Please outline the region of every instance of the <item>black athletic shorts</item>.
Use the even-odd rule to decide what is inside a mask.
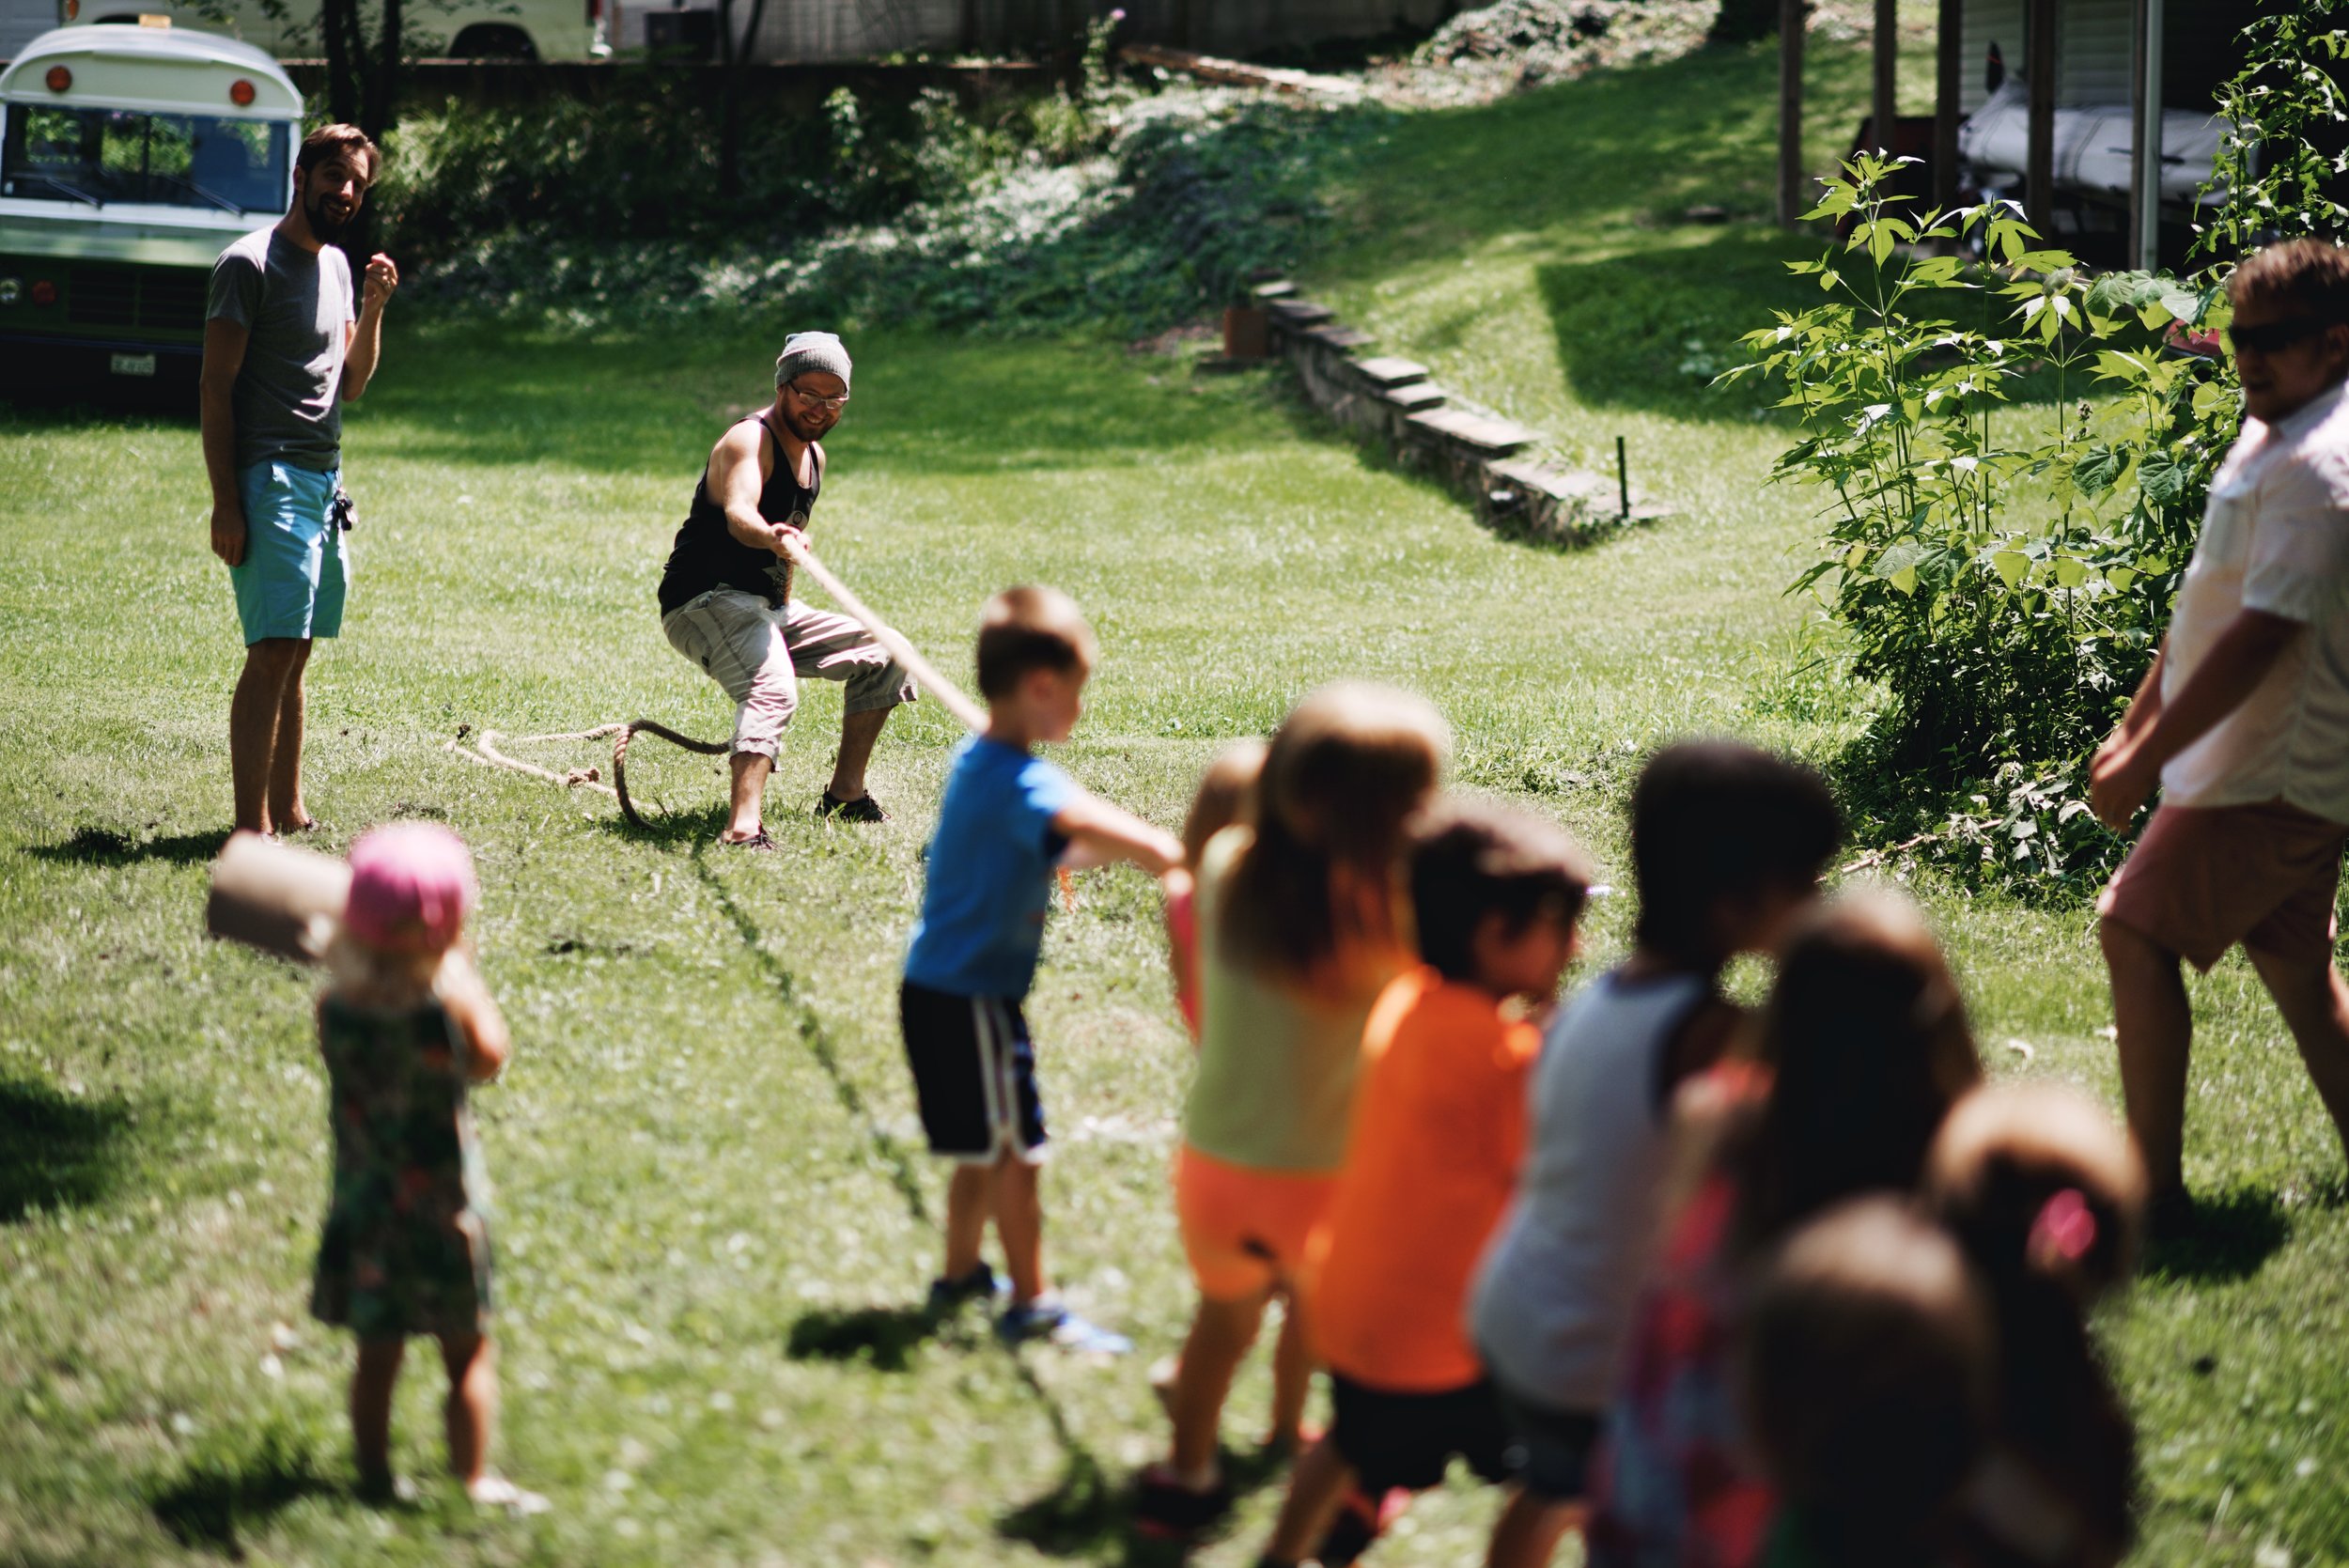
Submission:
[[[1329,1436],[1343,1458],[1358,1473],[1360,1489],[1374,1498],[1395,1487],[1420,1491],[1440,1484],[1451,1458],[1457,1454],[1485,1481],[1497,1483],[1511,1478],[1511,1434],[1490,1380],[1438,1392],[1401,1392],[1375,1389],[1332,1371],[1333,1415]]]
[[[946,994],[906,980],[900,988],[901,1027],[923,1122],[932,1154],[967,1162],[991,1162],[1006,1151],[1032,1162],[1039,1157],[1048,1134],[1034,1076],[1034,1048],[1023,1015],[1015,1000]]]
[[[1522,1396],[1504,1382],[1494,1380],[1496,1397],[1512,1433],[1515,1449],[1513,1462],[1525,1490],[1549,1502],[1578,1501],[1588,1496],[1588,1466],[1601,1431],[1602,1418],[1595,1412],[1558,1407]]]

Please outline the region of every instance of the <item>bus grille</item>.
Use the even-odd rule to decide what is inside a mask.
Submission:
[[[74,269],[69,279],[68,319],[78,325],[129,327],[194,333],[201,331],[208,277],[198,270],[148,271],[121,267],[86,266]]]

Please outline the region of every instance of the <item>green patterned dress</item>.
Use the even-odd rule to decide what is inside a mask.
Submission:
[[[319,1028],[334,1145],[333,1189],[318,1259],[311,1310],[318,1318],[375,1341],[422,1334],[459,1338],[485,1331],[490,1302],[487,1192],[467,1101],[467,1044],[438,1001],[398,1013],[361,1009],[330,995],[319,1005]]]

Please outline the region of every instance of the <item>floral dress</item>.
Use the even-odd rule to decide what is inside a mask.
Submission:
[[[311,1311],[322,1322],[350,1327],[363,1339],[394,1339],[420,1333],[459,1339],[484,1331],[490,1304],[487,1189],[467,1103],[466,1043],[438,1001],[397,1013],[362,1009],[329,994],[319,1006],[320,1045],[328,1074],[329,1112],[335,1144],[333,1187],[317,1264]]]
[[[1775,1493],[1746,1461],[1742,1427],[1732,1387],[1731,1348],[1741,1308],[1741,1278],[1731,1255],[1730,1237],[1738,1194],[1727,1175],[1716,1171],[1691,1198],[1661,1252],[1627,1351],[1624,1389],[1609,1417],[1594,1469],[1587,1560],[1592,1568],[1752,1568],[1763,1560],[1777,1510]]]

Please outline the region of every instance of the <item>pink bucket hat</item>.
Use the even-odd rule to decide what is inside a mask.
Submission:
[[[348,857],[352,874],[345,920],[347,930],[371,946],[393,952],[432,953],[452,945],[478,895],[471,853],[455,832],[430,822],[401,822],[371,830],[356,839]]]

